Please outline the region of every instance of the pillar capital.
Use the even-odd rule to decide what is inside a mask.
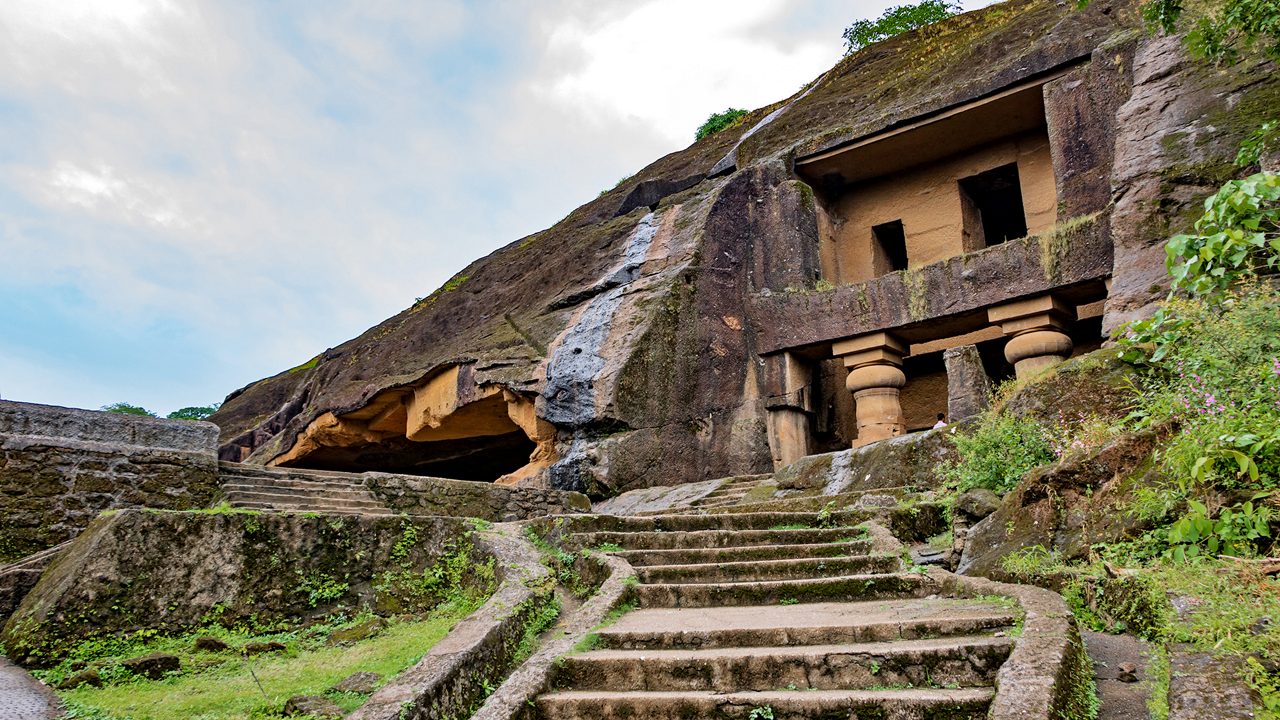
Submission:
[[[833,354],[841,359],[849,373],[846,379],[846,388],[854,394],[858,429],[857,446],[903,434],[905,426],[900,400],[900,389],[906,384],[906,377],[901,368],[903,356],[907,353],[907,344],[890,334],[881,332],[843,340],[833,344]]]
[[[1021,378],[1061,363],[1072,354],[1073,344],[1066,332],[1076,317],[1074,306],[1050,294],[988,308],[988,318],[991,323],[999,326],[1008,340],[1005,347],[1005,357],[1014,367],[1017,376]]]

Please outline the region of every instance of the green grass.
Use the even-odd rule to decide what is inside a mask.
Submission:
[[[190,638],[183,639],[181,647],[169,647],[161,640],[149,648],[181,654],[184,672],[161,680],[129,679],[100,688],[82,688],[59,692],[76,717],[104,720],[166,720],[173,717],[194,720],[234,720],[271,717],[289,697],[299,694],[324,694],[327,689],[356,671],[376,672],[389,679],[418,661],[462,618],[459,613],[437,615],[424,620],[393,623],[379,635],[348,647],[325,647],[322,639],[297,641],[285,655],[259,656],[248,660],[233,653],[189,653]],[[347,712],[364,703],[365,695],[328,693]],[[267,695],[265,700],[250,672],[250,664]]]

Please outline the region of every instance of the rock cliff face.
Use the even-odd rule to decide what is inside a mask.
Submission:
[[[848,447],[852,431],[842,366],[830,362],[830,339],[905,323],[966,322],[984,307],[1052,286],[1097,287],[1115,275],[1105,326],[1139,315],[1158,291],[1152,250],[1218,179],[1248,121],[1223,123],[1238,108],[1273,107],[1279,87],[1274,66],[1255,60],[1227,70],[1186,61],[1175,41],[1145,36],[1130,2],[1094,2],[1086,10],[1044,0],[1012,0],[874,45],[844,60],[792,98],[749,114],[742,123],[661,159],[551,227],[478,260],[429,297],[315,360],[232,393],[213,419],[221,428],[221,459],[325,469],[378,470],[551,486],[604,496],[650,484],[671,484],[773,470],[768,421],[770,401],[788,392],[774,360],[799,343],[820,367],[807,410],[817,418],[811,452]],[[922,267],[859,285],[830,288],[821,274],[825,188],[796,172],[795,160],[838,149],[1028,84],[1040,81],[1057,185],[1059,228],[1049,234]],[[1173,154],[1190,159],[1175,171],[1159,170]],[[988,285],[1009,296],[984,298]]]

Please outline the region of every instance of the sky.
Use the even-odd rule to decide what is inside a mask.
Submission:
[[[479,256],[547,226],[663,154],[686,147],[703,119],[728,107],[757,108],[786,97],[833,65],[842,54],[841,30],[856,19],[878,16],[893,0],[4,0],[0,5],[0,398],[88,408],[124,401],[160,412],[216,402],[236,388],[304,362],[406,308]]]

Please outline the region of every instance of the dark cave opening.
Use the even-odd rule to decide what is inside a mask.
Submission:
[[[521,430],[505,434],[426,442],[415,442],[402,437],[357,446],[320,448],[288,466],[306,469],[340,471],[357,473],[371,471],[475,481],[491,482],[526,465],[536,446]]]

